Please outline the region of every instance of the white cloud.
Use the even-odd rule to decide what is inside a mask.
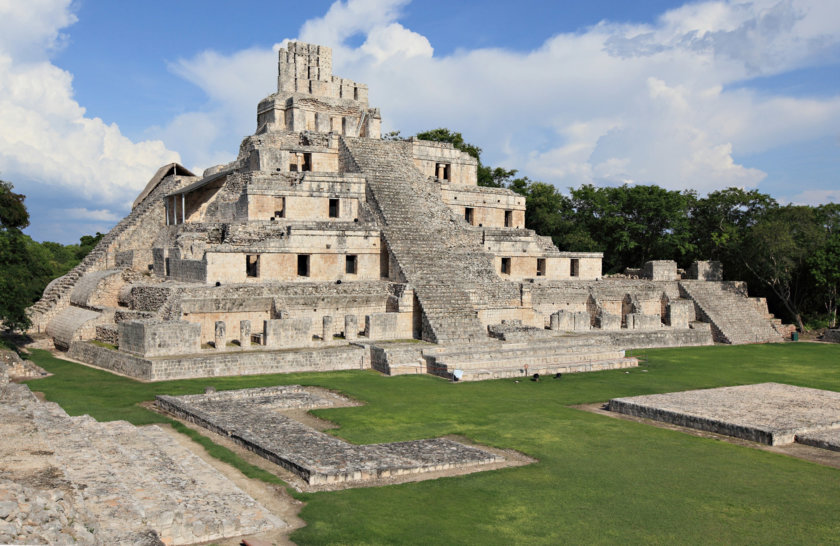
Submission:
[[[790,201],[793,205],[816,205],[828,203],[840,203],[840,189],[832,189],[830,190],[805,190],[793,196]]]
[[[405,134],[441,126],[464,132],[466,139],[482,147],[486,163],[520,169],[521,173],[563,186],[582,184],[653,183],[673,189],[694,188],[702,193],[729,186],[756,187],[766,174],[735,160],[739,157],[834,133],[840,124],[840,96],[813,98],[769,94],[749,88],[751,79],[838,60],[840,45],[840,3],[827,0],[738,0],[691,3],[667,12],[650,25],[603,23],[576,33],[556,34],[535,50],[521,53],[498,49],[459,50],[446,56],[436,56],[427,38],[398,23],[405,0],[350,0],[335,2],[325,15],[302,24],[298,39],[333,46],[335,74],[369,84],[371,105],[381,107],[384,129],[400,129]],[[256,92],[275,71],[262,56],[274,62],[274,53],[267,49],[227,55],[210,52],[177,63],[177,71],[206,91],[212,104],[194,115],[220,132],[200,138],[205,156],[226,162],[234,157],[239,138],[254,129],[254,104],[275,87]],[[247,132],[228,138],[229,128],[246,129],[237,116],[247,119]],[[231,81],[216,81],[205,74],[231,74]],[[349,38],[362,34],[362,46],[350,47]]]
[[[178,154],[167,150],[161,141],[133,142],[121,134],[116,124],[107,124],[100,119],[87,117],[84,108],[73,99],[72,75],[50,63],[49,56],[61,43],[61,29],[76,21],[68,0],[40,0],[23,2],[0,0],[0,170],[5,178],[14,182],[19,190],[25,192],[31,183],[71,190],[81,197],[97,202],[121,205],[130,201],[161,164],[179,160]]]
[[[56,211],[60,216],[75,220],[81,220],[105,222],[115,222],[120,220],[123,216],[110,210],[104,209],[91,210],[83,207],[76,208],[69,208]]]

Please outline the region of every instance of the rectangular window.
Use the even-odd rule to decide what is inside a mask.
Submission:
[[[546,274],[546,260],[543,258],[538,258],[537,261],[537,273],[536,271],[537,276],[545,276]]]
[[[571,259],[570,266],[570,276],[573,277],[578,277],[579,275],[579,259]]]
[[[297,256],[297,275],[303,277],[310,277],[310,255],[301,254]]]
[[[501,273],[505,275],[510,275],[511,273],[511,258],[507,257],[508,258],[501,258]]]
[[[504,226],[507,227],[513,227],[512,212],[512,210],[505,210],[504,213]]]
[[[329,218],[338,218],[340,214],[340,199],[329,199]]]
[[[358,264],[357,255],[346,255],[346,265],[345,270],[346,274],[357,274],[357,268]]]
[[[310,153],[304,153],[303,156],[303,165],[301,170],[306,172],[308,171],[312,171],[312,154]]]
[[[259,277],[259,263],[260,255],[246,255],[246,276],[254,278]]]
[[[465,207],[464,217],[467,223],[471,225],[474,225],[474,210],[473,208]]]

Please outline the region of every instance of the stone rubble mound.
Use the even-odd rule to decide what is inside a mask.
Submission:
[[[160,544],[188,544],[257,533],[285,526],[284,523],[157,426],[137,427],[122,421],[100,423],[88,416],[70,417],[55,403],[40,403],[25,385],[0,382],[0,456],[0,543],[21,544]]]

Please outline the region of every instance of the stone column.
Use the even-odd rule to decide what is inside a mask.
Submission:
[[[215,346],[216,350],[224,350],[226,343],[226,329],[224,321],[215,321]]]
[[[550,330],[556,331],[560,329],[560,317],[559,313],[555,312],[550,315]]]
[[[357,317],[354,315],[345,315],[345,327],[344,325],[345,338],[348,342],[357,339],[358,330],[358,326]]]
[[[248,320],[240,320],[240,335],[239,339],[240,343],[240,347],[250,347],[251,343],[251,322]]]
[[[332,342],[334,333],[333,322],[333,316],[324,316],[322,320],[322,341],[327,342]]]

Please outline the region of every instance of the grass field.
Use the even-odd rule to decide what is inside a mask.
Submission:
[[[201,393],[208,384],[220,389],[293,383],[326,386],[367,402],[366,406],[313,412],[341,425],[334,433],[355,443],[387,442],[460,434],[490,446],[516,449],[539,460],[538,464],[410,484],[296,495],[307,503],[300,516],[309,524],[291,536],[299,544],[398,544],[717,543],[840,543],[840,471],[777,454],[576,410],[571,405],[605,401],[613,397],[772,381],[840,391],[840,345],[797,344],[649,350],[639,369],[571,375],[539,382],[506,380],[457,384],[426,376],[383,377],[373,372],[345,372],[206,379],[144,384],[57,359],[40,350],[32,358],[55,376],[29,383],[72,414],[88,413],[100,420],[125,419],[139,425],[167,420],[136,405],[159,394]],[[240,464],[232,453],[222,449],[214,454]],[[251,467],[254,477],[267,478]]]

